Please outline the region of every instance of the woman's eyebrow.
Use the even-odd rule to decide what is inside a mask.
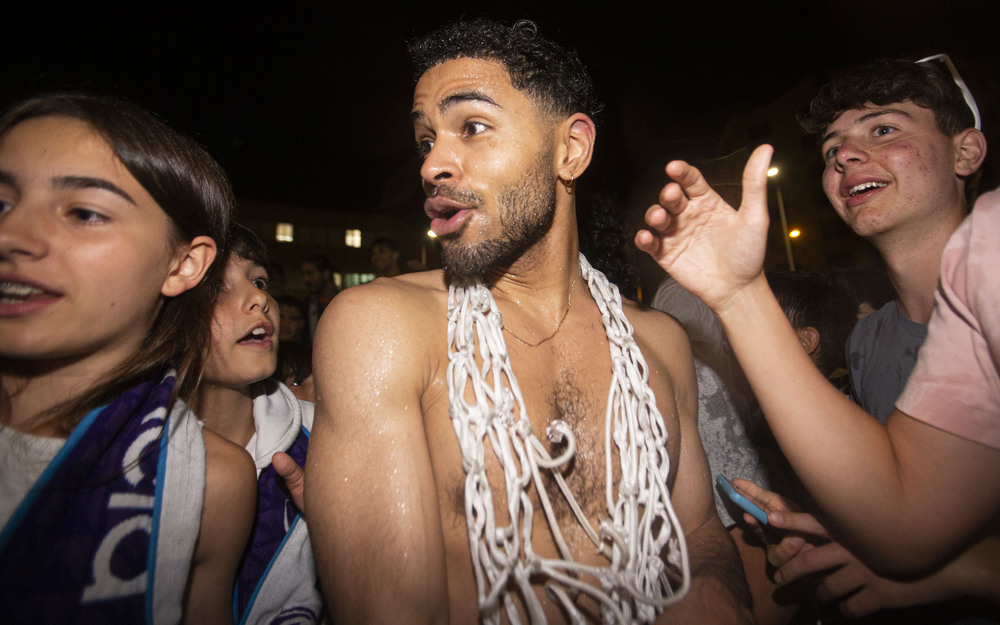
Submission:
[[[118,186],[104,179],[82,176],[60,176],[53,178],[52,183],[53,188],[60,189],[83,189],[94,188],[108,191],[120,196],[131,204],[136,206],[136,203],[130,195]]]

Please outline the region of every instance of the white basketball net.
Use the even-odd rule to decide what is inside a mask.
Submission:
[[[585,623],[574,599],[580,592],[600,602],[603,623],[650,623],[663,608],[683,598],[690,584],[690,572],[685,540],[670,501],[668,478],[667,432],[649,385],[646,364],[634,340],[632,327],[622,312],[620,293],[580,255],[581,271],[600,310],[610,347],[613,376],[605,414],[606,517],[595,532],[557,469],[570,462],[576,450],[574,436],[566,422],[554,419],[545,433],[552,443],[566,442],[565,453],[553,459],[533,431],[518,384],[512,370],[503,334],[501,314],[489,290],[481,283],[465,287],[450,286],[448,320],[450,413],[462,452],[465,481],[465,511],[481,618],[486,623],[500,623],[501,608],[511,623],[521,623],[515,596],[521,597],[531,623],[547,622],[529,579],[543,577],[548,596],[559,601],[574,623]],[[610,565],[593,566],[576,563],[564,540],[539,471],[548,469],[580,524]],[[528,492],[532,482],[562,558],[540,558],[532,548],[533,505]],[[509,525],[498,527],[485,462],[485,439],[503,467]],[[617,450],[621,480],[613,484],[613,445]],[[471,390],[474,402],[465,401],[466,391]],[[477,344],[481,363],[477,365]]]

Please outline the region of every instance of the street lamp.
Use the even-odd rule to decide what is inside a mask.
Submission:
[[[426,241],[421,243],[421,264],[425,269],[427,266],[427,250],[425,245]],[[426,237],[433,240],[437,238],[436,233],[432,229],[428,229],[426,233]]]
[[[788,229],[786,216],[780,184],[777,180],[775,183],[778,207],[782,230],[782,237],[784,241],[788,263],[791,271],[795,271],[795,263],[790,241],[792,235]],[[779,172],[778,167],[771,167],[767,172],[768,177],[776,177]],[[798,236],[800,233],[797,229],[794,236]]]

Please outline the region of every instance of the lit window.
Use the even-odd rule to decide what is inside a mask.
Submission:
[[[293,242],[294,238],[294,225],[290,223],[276,223],[276,232],[275,237],[277,241],[286,242]]]
[[[349,229],[345,231],[345,243],[346,247],[361,248],[361,230],[355,229]]]
[[[372,273],[345,273],[344,276],[342,288],[346,288],[369,282],[375,279],[375,275]]]

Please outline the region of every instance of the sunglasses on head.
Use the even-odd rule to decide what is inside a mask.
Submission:
[[[940,54],[932,55],[915,62],[919,64],[937,62],[945,67],[955,83],[961,91],[966,102],[974,117],[974,126],[977,130],[981,130],[981,120],[979,110],[973,96],[947,54],[942,53]]]

